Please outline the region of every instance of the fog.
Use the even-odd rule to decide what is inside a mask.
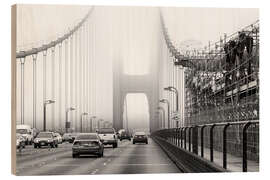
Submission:
[[[157,60],[158,49],[156,43],[159,42],[156,35],[160,32],[159,21],[159,8],[151,7],[95,7],[94,11],[90,18],[90,26],[91,32],[89,53],[91,54],[92,69],[88,69],[90,72],[91,83],[89,89],[89,94],[91,101],[86,111],[93,115],[108,121],[112,121],[113,113],[112,80],[112,65],[115,59],[120,58],[124,60],[124,73],[135,75],[139,75],[148,73],[150,68],[150,62]],[[185,42],[195,41],[198,47],[206,46],[210,40],[211,42],[218,41],[220,37],[227,33],[229,34],[238,30],[243,27],[252,23],[259,18],[259,14],[258,9],[241,9],[189,8],[170,8],[164,7],[160,9],[164,16],[165,23],[171,38],[178,47],[185,47]],[[42,45],[42,43],[49,42],[64,34],[82,19],[92,6],[19,5],[17,16],[17,51],[26,50]],[[127,109],[123,112],[128,114],[128,123],[130,128],[148,128],[149,124],[148,103],[144,96],[137,96],[129,95],[127,98]],[[25,124],[32,124],[33,111],[32,104],[33,100],[32,93],[33,84],[32,77],[33,73],[32,66],[32,57],[27,57],[25,65]],[[37,127],[42,129],[43,108],[42,104],[43,98],[42,69],[42,54],[38,54],[37,64]],[[61,82],[57,78],[55,90],[56,98],[56,103],[48,108],[48,127],[51,128],[51,116],[52,108],[55,108],[56,117],[63,123],[64,121],[64,110],[58,107],[59,100],[58,94]],[[20,64],[18,59],[17,68],[17,123],[20,122],[20,110],[21,105],[20,100]],[[47,99],[51,98],[51,54],[48,50],[47,60]],[[79,116],[75,111],[71,117]],[[56,59],[58,56],[58,51],[56,48]],[[57,77],[59,72],[55,71]],[[59,110],[62,114],[58,115]],[[54,123],[57,127],[58,122]],[[64,106],[64,99],[62,103]]]

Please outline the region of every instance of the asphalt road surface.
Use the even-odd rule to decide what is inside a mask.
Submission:
[[[118,148],[113,149],[109,146],[104,148],[104,157],[98,158],[95,156],[81,156],[78,158],[72,158],[71,144],[67,143],[60,144],[57,148],[50,148],[34,149],[33,146],[27,146],[21,153],[17,152],[17,166],[16,175],[65,175],[96,174],[127,174],[150,173],[180,173],[180,171],[161,149],[158,145],[149,138],[149,144],[137,144],[133,145],[130,141],[123,141],[118,143]]]

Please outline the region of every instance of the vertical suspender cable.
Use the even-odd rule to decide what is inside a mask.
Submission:
[[[32,124],[33,128],[36,128],[36,66],[37,54],[33,54],[32,56],[33,60],[33,122]]]
[[[59,104],[58,102],[59,107],[58,114],[58,121],[59,125],[58,123],[59,129],[63,130],[62,129],[62,120],[61,116],[62,108],[62,61],[61,63],[62,59],[62,42],[60,42],[59,45],[59,58],[58,63],[59,67],[58,65],[59,71],[59,80],[58,84],[59,84],[58,88]]]
[[[78,60],[78,32],[79,31],[75,32],[74,37],[74,45],[75,43],[74,52],[74,63],[75,61],[74,66],[75,70],[74,73],[75,79],[74,83],[75,85],[74,84],[75,90],[74,88],[75,94],[75,105],[78,109],[78,86],[77,77],[78,77],[77,75],[78,71],[77,69],[79,61]],[[75,131],[78,132],[78,124],[77,126],[78,120],[77,121],[78,117],[78,111],[75,111],[75,117],[74,121],[75,127]]]
[[[82,32],[83,27],[81,27],[80,31],[80,35],[79,50],[79,56],[80,54],[79,59],[79,85],[80,93],[79,91],[80,99],[80,108],[79,115],[83,112],[82,99],[82,91],[83,93],[82,84],[82,46],[83,34],[83,30]]]
[[[67,110],[68,106],[68,39],[66,39],[65,42],[65,111]],[[65,124],[66,129],[67,128],[67,124]]]
[[[20,57],[21,67],[21,124],[24,124],[24,69],[25,57],[21,58]]]
[[[52,88],[51,86],[52,90],[51,88],[52,94],[52,100],[55,100],[55,47],[54,45],[51,49],[51,63],[52,69],[51,78]],[[54,103],[51,104],[52,112],[52,116],[51,114],[52,120],[51,118],[52,126],[52,130],[55,130],[55,108]]]
[[[83,24],[82,26],[82,37],[83,35],[82,42],[82,48],[81,46],[82,50],[82,114],[85,110],[85,78],[84,80],[85,76],[84,75],[85,71],[84,73],[85,69],[85,28]]]
[[[69,66],[70,70],[70,87],[69,85],[70,91],[70,107],[74,107],[73,96],[73,35],[71,35],[70,38],[70,68]],[[71,127],[75,127],[74,126],[73,122],[74,123],[73,119],[74,121],[74,116],[73,116],[74,114],[72,110],[70,113],[70,119]]]
[[[46,81],[47,71],[46,73],[47,69],[46,67],[47,63],[46,59],[47,55],[47,49],[43,51],[43,103],[45,103],[47,97],[46,96]]]

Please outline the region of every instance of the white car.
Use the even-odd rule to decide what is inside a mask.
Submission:
[[[97,130],[97,132],[101,140],[101,141],[104,145],[108,145],[108,144],[113,146],[113,148],[117,148],[118,144],[117,136],[115,131],[114,128],[101,128]]]
[[[16,145],[17,149],[25,148],[25,139],[21,134],[17,133],[16,134]]]
[[[18,133],[22,135],[25,139],[25,144],[28,145],[30,144],[31,145],[33,141],[34,137],[33,136],[33,132],[32,128],[28,125],[17,125],[16,128],[16,133]]]
[[[62,144],[63,140],[62,136],[58,133],[54,133],[57,137],[56,138],[58,142],[58,144]]]

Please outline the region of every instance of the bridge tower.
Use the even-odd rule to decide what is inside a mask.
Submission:
[[[158,63],[154,60],[150,62],[150,70],[148,74],[140,75],[129,75],[124,73],[123,68],[123,61],[121,58],[113,63],[113,127],[118,130],[123,128],[123,123],[124,101],[127,94],[132,93],[144,93],[147,97],[149,108],[149,122],[150,132],[152,132],[158,128],[158,121],[154,119],[155,112],[158,105],[158,73],[157,69]]]

